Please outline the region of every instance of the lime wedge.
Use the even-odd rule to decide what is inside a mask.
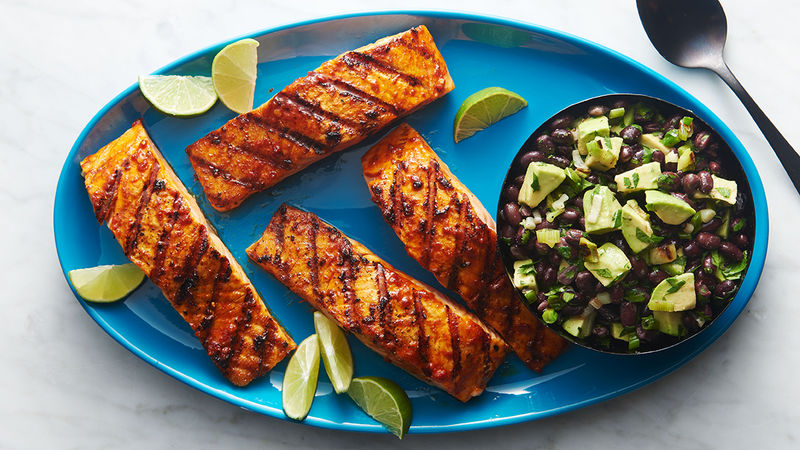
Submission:
[[[527,101],[514,92],[498,87],[490,87],[470,95],[462,104],[456,114],[454,124],[454,139],[456,143],[475,134],[502,119],[517,112],[527,106]]]
[[[145,275],[134,263],[129,263],[120,265],[107,265],[73,270],[68,273],[68,278],[78,294],[85,300],[93,302],[107,303],[119,300],[127,296],[142,283]]]
[[[353,364],[352,355],[347,341],[343,331],[331,320],[318,311],[314,311],[314,322],[316,333],[319,339],[319,344],[321,348],[321,354],[324,364],[325,370],[333,386],[336,393],[343,393],[347,391],[353,375]]]
[[[391,432],[401,439],[408,432],[412,417],[411,403],[403,389],[394,382],[388,379],[380,377],[359,377],[353,379],[347,392],[348,394],[358,406],[374,419],[382,424]]]
[[[143,76],[139,77],[139,87],[145,98],[156,108],[163,113],[175,116],[191,116],[206,112],[215,104],[217,97],[211,78],[201,76],[155,75]]]
[[[242,114],[252,110],[254,97],[255,83],[257,72],[257,52],[258,42],[248,38],[230,44],[223,48],[215,57],[212,64],[212,73],[213,85],[222,102],[230,109],[237,113]]]
[[[302,420],[307,416],[313,401],[317,386],[320,355],[317,335],[311,335],[299,345],[288,363],[283,382],[282,402],[284,411],[287,416],[295,420]]]

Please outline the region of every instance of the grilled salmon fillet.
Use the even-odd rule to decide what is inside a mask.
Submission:
[[[85,183],[97,220],[101,223],[106,222],[128,258],[138,266],[163,293],[171,304],[191,327],[220,371],[235,385],[243,386],[267,372],[296,347],[293,340],[271,315],[240,266],[207,222],[197,205],[149,137],[141,123],[137,121],[121,136],[81,162]]]
[[[497,248],[495,222],[479,201],[451,172],[419,134],[407,124],[402,124],[373,147],[362,158],[362,169],[373,200],[379,207],[385,219],[405,245],[407,253],[433,274],[442,285],[459,293],[474,312],[496,330],[526,365],[537,371],[562,352],[566,345],[565,341],[542,325],[517,296],[505,272]]]
[[[389,361],[424,381],[440,388],[463,402],[480,394],[504,357],[507,347],[498,335],[475,316],[430,287],[397,270],[359,243],[349,238],[311,213],[282,205],[272,218],[261,238],[246,250],[250,258],[295,293]]]
[[[448,93],[454,86],[444,61],[426,27],[420,26],[402,33],[384,38],[374,43],[346,53],[326,62],[306,76],[295,81],[258,108],[235,118],[185,149],[211,206],[221,211],[231,210],[252,194],[268,188],[317,161],[353,145],[395,120]]]

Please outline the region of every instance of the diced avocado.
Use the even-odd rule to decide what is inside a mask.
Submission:
[[[566,177],[564,170],[555,165],[542,162],[532,162],[528,166],[524,180],[518,197],[518,201],[531,207],[536,207],[547,195],[558,187]]]
[[[666,334],[678,337],[684,334],[685,329],[682,323],[682,312],[653,311],[653,315],[659,331]]]
[[[654,240],[654,233],[650,221],[649,215],[639,207],[636,201],[631,198],[622,208],[622,234],[631,249],[634,253],[638,253],[648,247]]]
[[[608,170],[616,166],[622,145],[622,139],[618,137],[597,137],[593,140],[586,143],[588,157],[585,162],[589,168],[602,171]]]
[[[695,282],[693,273],[689,272],[668,278],[659,283],[653,290],[648,306],[652,311],[667,311],[669,312],[691,310],[696,306]]]
[[[531,259],[515,261],[513,265],[514,266],[513,285],[519,289],[528,289],[537,290],[537,286],[533,261]]]
[[[608,119],[606,116],[588,118],[579,123],[577,127],[578,141],[577,143],[580,154],[585,156],[587,153],[586,144],[597,136],[608,137],[610,130]]]
[[[703,194],[698,191],[694,194],[694,198],[710,198],[727,203],[730,205],[735,205],[738,192],[737,182],[712,175],[713,183],[713,188],[709,194]]]
[[[652,162],[640,166],[628,171],[616,175],[614,179],[617,184],[617,192],[633,192],[651,189],[657,189],[658,185],[657,180],[662,173],[660,163],[656,162]]]
[[[599,185],[584,194],[583,203],[585,222],[585,229],[587,233],[605,233],[617,229],[621,226],[621,216],[617,212],[621,210],[621,206],[611,190],[607,186]]]
[[[635,331],[629,331],[623,334],[625,328],[620,322],[615,322],[611,324],[611,334],[613,338],[618,340],[629,341],[631,337],[635,335]]]
[[[674,243],[669,243],[669,244],[656,247],[649,249],[649,263],[652,265],[660,265],[670,263],[677,258],[677,252],[676,247]]]
[[[605,287],[620,279],[631,269],[631,264],[624,252],[615,245],[609,242],[604,244],[598,248],[598,259],[595,263],[585,259],[584,264],[585,268],[591,272]]]
[[[592,328],[596,314],[596,310],[592,307],[586,307],[582,314],[570,317],[563,322],[562,326],[565,331],[575,337],[579,338],[583,338],[587,337],[591,334]]]
[[[673,261],[669,263],[661,265],[660,269],[664,271],[671,276],[679,275],[684,273],[686,264],[686,258],[679,256]]]
[[[689,146],[682,146],[679,150],[679,157],[677,163],[677,170],[684,172],[694,170],[695,164],[695,157],[694,153]]]
[[[663,144],[662,145],[661,139],[657,134],[649,133],[647,134],[643,134],[640,141],[641,144],[652,149],[662,151],[665,155],[671,150]]]
[[[665,223],[673,225],[677,225],[683,222],[695,214],[695,210],[686,202],[671,195],[655,190],[649,190],[645,192],[646,208],[647,210],[655,212],[658,217]]]

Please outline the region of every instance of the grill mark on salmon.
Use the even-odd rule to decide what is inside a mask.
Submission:
[[[355,145],[371,133],[441,97],[453,89],[453,83],[444,61],[427,29],[421,26],[406,32],[384,38],[375,43],[345,53],[323,64],[305,77],[296,80],[255,110],[239,116],[187,147],[186,152],[210,204],[220,212],[233,209],[254,193],[271,187],[285,178],[334,153]]]
[[[528,309],[513,289],[500,260],[494,221],[477,199],[451,172],[419,134],[408,125],[402,124],[374,146],[362,157],[362,167],[372,200],[378,205],[386,220],[406,247],[406,251],[445,286],[458,292],[471,310],[500,334],[525,364],[537,371],[561,353],[566,346],[565,341],[544,327]],[[411,214],[391,214],[397,196],[406,196]]]
[[[103,219],[129,259],[139,267],[163,293],[177,313],[188,323],[219,370],[235,385],[242,386],[263,375],[295,348],[294,342],[271,315],[240,266],[210,227],[196,203],[150,139],[141,123],[137,121],[121,136],[81,162],[85,185],[96,216]]]
[[[417,377],[444,390],[464,402],[482,391],[504,357],[506,345],[498,335],[475,316],[428,286],[398,271],[359,243],[352,240],[313,214],[282,205],[274,215],[260,239],[246,250],[250,258],[304,300],[336,322],[386,359]],[[307,271],[312,265],[320,268],[315,282]],[[280,250],[280,234],[294,241]],[[310,230],[317,228],[316,246],[312,247]],[[275,253],[282,251],[284,264],[276,264]],[[318,282],[324,287],[318,296],[315,290]],[[361,321],[355,314],[364,316]]]

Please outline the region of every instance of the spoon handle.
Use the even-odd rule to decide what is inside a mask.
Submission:
[[[742,102],[770,144],[798,192],[800,192],[800,157],[785,138],[781,134],[739,82],[724,62],[720,66],[712,68],[729,86]]]

